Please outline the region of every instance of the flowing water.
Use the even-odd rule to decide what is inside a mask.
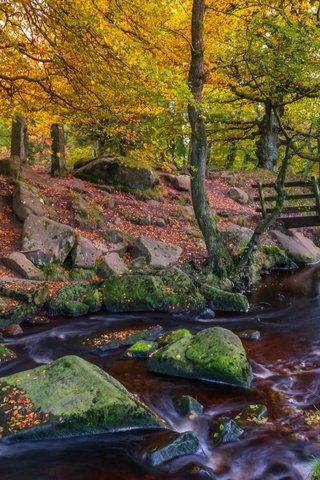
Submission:
[[[320,425],[311,427],[306,424],[303,412],[316,410],[320,405],[320,266],[303,269],[292,275],[275,275],[265,278],[250,296],[252,307],[247,315],[218,316],[212,321],[196,321],[193,317],[182,315],[171,316],[159,313],[113,315],[99,314],[83,319],[58,319],[48,324],[28,327],[23,335],[7,340],[7,344],[18,353],[18,358],[0,369],[1,376],[43,364],[67,354],[76,354],[98,365],[116,378],[163,417],[174,430],[180,432],[192,430],[200,439],[204,454],[171,461],[162,467],[152,468],[146,466],[143,455],[146,445],[159,439],[163,433],[134,432],[49,441],[27,442],[12,444],[0,443],[0,480],[150,480],[165,479],[180,480],[208,478],[205,469],[201,470],[200,465],[212,468],[218,480],[299,480],[308,478],[313,457],[320,456]],[[259,341],[243,341],[254,370],[254,379],[250,391],[197,381],[173,378],[148,373],[145,360],[122,359],[123,349],[95,353],[83,345],[83,340],[107,332],[124,330],[129,327],[143,327],[160,324],[167,330],[184,327],[195,332],[211,326],[223,326],[236,332],[245,329],[257,329],[262,333]],[[209,428],[213,418],[223,415],[234,417],[247,403],[262,403],[268,406],[269,419],[268,423],[245,427],[245,433],[238,442],[215,446],[210,441]],[[205,407],[204,414],[192,420],[182,420],[175,412],[171,399],[183,393],[196,397]]]

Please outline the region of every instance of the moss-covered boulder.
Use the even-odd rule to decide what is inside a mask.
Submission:
[[[16,354],[11,350],[5,346],[0,344],[0,366],[1,366],[5,363],[15,358],[16,358]]]
[[[90,284],[73,284],[62,288],[47,302],[47,311],[50,316],[64,315],[77,316],[85,315],[90,311],[98,311],[93,309],[101,302],[99,290],[97,292],[97,284]]]
[[[155,352],[158,346],[156,342],[148,340],[140,340],[133,345],[125,352],[124,357],[125,358],[146,358],[150,357],[153,352]]]
[[[249,303],[247,298],[243,295],[239,293],[231,293],[206,284],[203,284],[200,289],[202,294],[205,298],[207,302],[208,306],[214,310],[222,311],[247,312],[249,308]]]
[[[205,304],[204,299],[190,279],[185,273],[175,267],[167,270],[163,270],[150,274],[136,273],[119,276],[114,276],[108,279],[104,285],[104,302],[108,311],[114,312],[137,311],[148,311],[157,310],[169,312],[177,312],[200,311],[204,308]]]
[[[57,438],[78,435],[111,432],[143,428],[162,428],[166,425],[149,409],[140,402],[116,380],[99,368],[76,356],[66,356],[55,361],[50,364],[2,378],[0,385],[0,413],[2,436],[7,437],[11,440],[49,438]]]
[[[188,337],[192,337],[192,336],[191,332],[187,329],[177,329],[160,336],[157,340],[158,343],[160,347],[162,347],[168,344],[173,343],[183,338]]]
[[[0,328],[2,329],[10,325],[15,324],[19,324],[30,320],[40,311],[39,306],[34,304],[17,300],[13,298],[1,296],[0,299]]]
[[[226,329],[219,327],[213,327],[204,330],[191,337],[184,337],[177,341],[169,344],[156,352],[148,361],[148,369],[153,372],[188,378],[194,378],[237,386],[246,387],[250,386],[252,378],[252,370],[247,358],[246,353],[238,336]]]

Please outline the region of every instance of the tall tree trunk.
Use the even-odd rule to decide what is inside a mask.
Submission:
[[[236,142],[231,142],[228,150],[226,162],[225,166],[226,170],[228,170],[232,168],[236,158],[237,150],[237,146]]]
[[[257,143],[257,150],[258,166],[262,168],[266,168],[270,170],[274,170],[277,167],[279,155],[279,147],[280,143],[279,134],[279,128],[277,120],[272,107],[272,103],[269,98],[265,103],[265,113],[259,127],[259,131],[260,137]],[[281,119],[283,113],[283,107],[279,107],[277,111]]]
[[[56,123],[51,125],[52,152],[51,157],[51,172],[52,176],[62,176],[66,173],[65,152],[65,134],[63,125],[62,125]]]
[[[191,32],[191,60],[189,74],[189,85],[194,98],[194,101],[188,105],[188,110],[189,120],[191,127],[190,157],[191,175],[191,191],[194,210],[197,221],[204,238],[208,254],[208,262],[214,273],[221,277],[226,275],[231,265],[231,259],[223,244],[211,211],[205,189],[205,179],[208,151],[207,139],[206,135],[205,126],[201,109],[201,104],[204,82],[204,50],[203,27],[205,8],[205,0],[194,0],[192,9]]]

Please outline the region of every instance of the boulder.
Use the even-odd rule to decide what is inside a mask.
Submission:
[[[141,235],[137,241],[134,244],[131,252],[133,257],[145,257],[150,264],[155,266],[168,267],[176,264],[180,257],[183,251],[181,247],[172,244],[168,244],[142,236]]]
[[[174,267],[153,275],[149,274],[135,273],[125,274],[121,276],[112,276],[105,281],[103,292],[104,303],[107,310],[113,312],[140,311],[152,311],[156,310],[168,312],[178,312],[201,311],[205,305],[204,299],[199,293],[190,278],[180,270]]]
[[[188,175],[181,175],[165,174],[161,176],[163,176],[167,183],[177,190],[180,191],[190,191],[191,187],[190,182],[191,184],[190,176]]]
[[[203,405],[200,404],[197,400],[192,397],[187,395],[183,395],[183,396],[178,397],[173,400],[173,404],[177,412],[182,416],[188,416],[194,414],[202,414],[204,409]]]
[[[159,446],[153,446],[149,447],[146,457],[147,463],[153,467],[158,466],[168,461],[181,456],[196,454],[200,452],[203,453],[198,439],[191,430],[190,432],[185,432],[181,434],[172,433],[169,438],[161,442]]]
[[[4,334],[11,337],[14,336],[18,335],[23,334],[23,331],[20,325],[18,324],[11,324],[2,330]]]
[[[90,311],[96,311],[92,307],[98,303],[101,305],[100,291],[97,292],[95,284],[83,284],[75,283],[61,288],[47,303],[47,311],[49,316],[57,316],[61,315],[76,316],[74,317],[85,315]]]
[[[215,444],[230,443],[238,440],[240,436],[244,433],[244,430],[238,425],[236,421],[227,417],[220,417],[219,419],[214,421],[211,425],[210,430],[212,439]]]
[[[38,268],[23,254],[19,252],[14,252],[9,255],[2,258],[2,263],[11,270],[18,275],[23,278],[31,280],[43,280],[44,278],[43,272]]]
[[[147,190],[156,186],[159,181],[157,176],[152,169],[145,167],[138,168],[126,165],[118,159],[107,156],[103,156],[93,160],[75,171],[75,175],[78,177],[94,181],[105,182],[106,184],[125,187],[131,189]]]
[[[306,237],[302,233],[295,231],[289,231],[285,233],[281,232],[275,229],[272,233],[276,238],[280,245],[287,254],[290,259],[297,264],[300,265],[316,263],[320,260],[320,249],[313,242],[313,241]]]
[[[204,330],[191,337],[185,337],[158,350],[148,361],[148,369],[152,372],[188,378],[194,378],[237,386],[246,387],[250,386],[252,378],[252,370],[247,358],[246,353],[239,338],[229,330],[219,327],[213,327]]]
[[[27,184],[18,181],[15,185],[13,193],[13,211],[22,222],[31,214],[38,216],[45,216],[46,212],[43,201],[38,195],[33,192]]]
[[[5,363],[15,358],[16,358],[16,354],[11,350],[5,346],[0,344],[0,366],[1,366]]]
[[[149,340],[140,340],[133,345],[125,352],[123,357],[126,358],[149,358],[153,352],[157,349],[158,346],[156,342]]]
[[[201,293],[206,300],[209,307],[214,310],[223,311],[247,312],[249,308],[249,303],[247,297],[239,293],[233,293],[222,290],[207,284],[203,284],[200,288]]]
[[[43,265],[51,263],[63,263],[76,243],[76,235],[73,229],[69,226],[57,222],[45,217],[39,217],[32,214],[27,217],[24,223],[22,241],[22,250],[29,251],[28,257],[35,265]],[[31,251],[36,251],[34,256]]]
[[[232,187],[228,192],[228,196],[232,199],[236,201],[241,204],[247,204],[249,201],[249,196],[243,189],[236,187]]]
[[[95,267],[97,259],[102,255],[102,251],[95,246],[91,241],[81,236],[78,236],[75,244],[71,252],[72,264],[76,267],[82,268],[86,268],[90,269]]]
[[[11,440],[38,439],[67,437],[80,435],[112,432],[144,428],[162,428],[166,425],[148,408],[138,401],[136,397],[127,391],[123,385],[98,367],[76,356],[66,356],[54,361],[50,364],[41,366],[32,370],[20,372],[1,379],[0,397],[0,408],[2,432],[3,437],[7,437]],[[15,401],[11,407],[4,401],[4,397],[10,398]],[[17,402],[20,406],[17,415],[15,406]]]
[[[111,275],[120,275],[124,273],[128,270],[126,265],[118,253],[112,252],[102,257],[98,260],[96,264],[98,273],[104,278],[108,278]]]
[[[0,295],[33,305],[38,306],[40,309],[48,299],[49,291],[48,285],[44,282],[27,280],[25,279],[19,279],[10,277],[2,276],[0,279]]]

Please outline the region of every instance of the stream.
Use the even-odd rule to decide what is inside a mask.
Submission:
[[[162,433],[132,432],[91,436],[62,440],[23,442],[12,444],[0,443],[0,480],[151,480],[164,479],[181,480],[209,478],[205,466],[214,470],[217,480],[295,480],[308,479],[313,458],[320,456],[320,426],[308,426],[304,419],[303,412],[320,408],[320,266],[314,266],[300,270],[294,274],[279,274],[265,277],[250,295],[251,311],[242,315],[217,315],[213,321],[197,321],[191,316],[156,313],[112,314],[101,313],[78,319],[63,318],[52,320],[46,324],[27,326],[23,335],[6,339],[5,343],[17,353],[19,357],[0,368],[0,376],[31,368],[68,354],[78,355],[107,371],[158,413],[177,432],[192,430],[199,438],[204,454],[179,458],[156,468],[147,467],[143,459],[145,446],[161,437]],[[247,390],[198,381],[167,377],[149,373],[144,359],[122,359],[124,348],[96,353],[83,344],[83,340],[103,333],[135,327],[141,328],[159,324],[167,331],[178,328],[188,328],[193,332],[212,326],[223,326],[235,332],[245,329],[258,329],[261,333],[261,340],[242,340],[253,368],[254,377],[251,389]],[[264,424],[253,424],[244,428],[245,434],[236,442],[214,446],[209,437],[209,425],[213,418],[223,415],[234,417],[249,403],[262,403],[268,407],[269,421]],[[173,406],[172,399],[179,395],[192,395],[205,406],[204,414],[190,420],[180,419]]]

